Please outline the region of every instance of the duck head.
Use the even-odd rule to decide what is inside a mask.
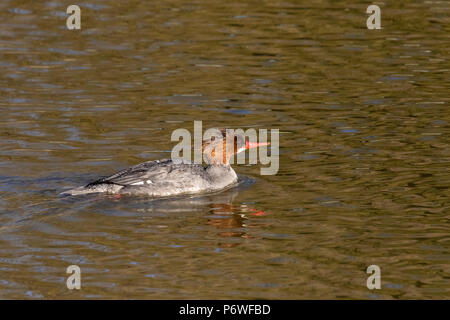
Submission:
[[[217,129],[216,134],[212,135],[210,140],[203,140],[202,147],[203,158],[206,163],[212,165],[229,165],[230,158],[234,155],[249,149],[261,146],[269,145],[270,143],[249,142],[244,135],[224,130]]]

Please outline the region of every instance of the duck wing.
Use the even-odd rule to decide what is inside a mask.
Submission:
[[[174,163],[171,159],[165,159],[163,160],[149,161],[128,168],[118,172],[110,176],[104,177],[88,184],[86,187],[90,187],[101,184],[113,184],[123,186],[146,184],[153,183],[153,181],[157,181],[163,179],[172,171]]]

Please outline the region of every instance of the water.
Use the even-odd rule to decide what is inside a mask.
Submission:
[[[380,4],[383,30],[367,30],[366,1],[287,1],[281,2],[199,1],[117,2],[88,0],[82,3],[82,31],[68,31],[65,24],[67,4],[54,1],[32,1],[5,0],[0,3],[0,239],[0,298],[154,298],[243,298],[276,299],[331,298],[382,299],[449,298],[449,121],[449,3],[445,1],[398,1]],[[193,120],[202,120],[204,128],[280,128],[280,169],[276,176],[259,176],[260,165],[234,166],[241,178],[240,186],[222,193],[200,197],[154,201],[144,198],[117,198],[103,195],[60,197],[59,192],[144,161],[168,157],[174,143],[170,142],[171,131],[178,128],[193,130]],[[66,268],[75,263],[82,271],[82,290],[66,289]],[[382,290],[368,290],[366,268],[373,263],[381,268]]]

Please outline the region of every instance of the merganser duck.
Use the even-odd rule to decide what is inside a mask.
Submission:
[[[215,192],[230,187],[236,183],[238,178],[229,161],[233,155],[249,149],[270,144],[245,141],[245,136],[238,134],[227,134],[224,130],[220,130],[222,138],[202,142],[202,152],[206,165],[192,163],[184,160],[175,161],[168,159],[145,162],[120,171],[110,176],[99,179],[88,184],[62,193],[66,195],[79,195],[93,193],[103,193],[125,195],[144,195],[154,197],[164,197],[188,194]]]

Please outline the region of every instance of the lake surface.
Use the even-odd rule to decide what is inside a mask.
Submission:
[[[450,1],[404,1],[376,2],[381,8],[381,30],[368,30],[366,25],[368,1],[151,1],[82,1],[81,6],[81,31],[66,29],[67,2],[2,0],[0,8],[0,299],[67,299],[94,298],[113,299],[249,299],[449,299],[450,134],[449,91]],[[218,194],[165,200],[101,195],[62,197],[59,193],[140,162],[170,157],[172,131],[180,127],[192,131],[194,120],[203,120],[203,127],[280,129],[280,166],[277,175],[260,176],[260,165],[234,165],[241,181],[239,186]],[[66,269],[70,264],[81,267],[81,290],[68,290]],[[368,265],[380,266],[382,290],[369,290],[366,285]]]

